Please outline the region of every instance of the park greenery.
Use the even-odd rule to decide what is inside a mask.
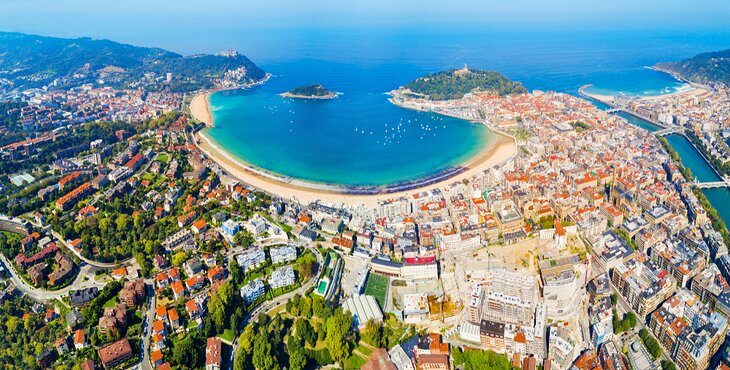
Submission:
[[[649,332],[645,329],[641,329],[639,333],[639,337],[640,337],[644,345],[654,360],[658,359],[661,356],[662,352],[661,348],[659,344],[655,338],[649,334]]]
[[[629,312],[624,315],[623,318],[620,318],[618,313],[614,308],[613,313],[613,330],[615,334],[619,334],[633,329],[636,325],[637,320],[635,315],[633,312]]]
[[[262,314],[254,321],[245,327],[239,339],[239,347],[235,357],[233,366],[234,370],[255,369],[281,369],[300,370],[310,366],[324,366],[336,363],[344,363],[349,357],[354,346],[355,335],[351,331],[353,320],[352,315],[343,311],[341,307],[334,308],[317,295],[312,297],[297,295],[287,302],[285,311],[278,313],[272,317]]]
[[[477,91],[494,93],[502,96],[526,93],[527,89],[520,82],[513,82],[498,72],[475,69],[466,69],[454,69],[430,74],[412,81],[405,85],[405,88],[409,90],[413,94],[433,100],[443,100],[458,99],[462,98],[465,94]]]
[[[456,347],[452,349],[453,365],[457,368],[462,368],[466,370],[488,369],[493,370],[507,370],[518,369],[513,367],[511,362],[505,354],[499,354],[495,352],[486,350],[476,350],[462,351],[461,348]]]
[[[578,121],[574,121],[570,122],[571,126],[577,131],[575,132],[582,132],[591,129],[592,127],[591,125],[579,120]]]

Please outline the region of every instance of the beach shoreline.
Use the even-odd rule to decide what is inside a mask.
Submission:
[[[214,127],[214,122],[212,116],[210,112],[210,105],[209,101],[211,94],[212,96],[213,91],[207,91],[196,94],[192,99],[189,106],[190,113],[192,117],[203,123],[208,127]]]
[[[484,135],[497,135],[497,139],[489,143],[478,153],[456,167],[436,174],[432,177],[381,187],[350,187],[342,185],[330,184],[297,179],[269,172],[245,162],[245,160],[232,155],[205,134],[204,129],[195,133],[195,142],[199,149],[231,176],[244,183],[286,199],[294,198],[300,202],[308,203],[317,200],[333,204],[365,205],[372,208],[376,207],[379,201],[395,198],[442,187],[451,183],[468,179],[492,167],[511,159],[517,152],[516,144],[513,139],[488,128]],[[194,118],[206,123],[206,127],[215,127],[208,105],[210,92],[197,94],[191,102],[190,112]],[[405,187],[408,190],[398,190]]]
[[[214,127],[214,121],[210,109],[210,97],[217,92],[229,90],[248,89],[265,83],[273,76],[269,73],[266,73],[265,77],[258,81],[249,84],[227,87],[220,87],[208,90],[201,91],[194,95],[189,104],[189,112],[192,117],[205,124],[206,127]]]
[[[250,165],[241,159],[233,156],[220,147],[200,130],[196,135],[196,144],[198,148],[230,175],[242,182],[286,199],[294,198],[300,202],[305,203],[317,200],[332,204],[364,205],[370,208],[375,208],[380,200],[392,199],[442,187],[448,184],[471,178],[487,169],[511,159],[516,152],[516,146],[513,140],[498,133],[498,139],[462,165],[460,171],[451,176],[447,172],[445,177],[429,184],[420,186],[416,182],[414,187],[407,190],[387,192],[387,185],[380,188],[375,187],[371,189],[382,189],[383,193],[369,194],[358,194],[352,192],[359,188],[300,180],[267,172]]]
[[[637,96],[635,97],[641,100],[656,100],[679,95],[694,95],[703,93],[708,91],[702,87],[688,84],[689,88],[683,89],[678,89],[670,93],[647,96]],[[598,101],[607,105],[612,106],[614,97],[613,95],[609,95],[594,93],[587,91],[588,88],[594,85],[585,85],[580,88],[580,94],[584,96]]]
[[[707,86],[687,80],[674,71],[669,70],[656,66],[646,66],[647,69],[668,74],[685,85],[687,88],[679,88],[672,92],[664,94],[643,96],[635,96],[642,100],[656,100],[677,95],[693,95],[705,93],[709,89]],[[595,85],[591,84],[587,84],[580,87],[579,92],[582,95],[608,105],[612,105],[614,96],[610,95],[593,93],[586,90]]]

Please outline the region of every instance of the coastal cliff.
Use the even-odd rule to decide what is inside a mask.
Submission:
[[[690,82],[705,84],[715,82],[719,82],[730,86],[730,49],[726,50],[699,54],[693,57],[677,62],[667,62],[659,63],[654,66],[655,69],[674,74],[675,76]]]

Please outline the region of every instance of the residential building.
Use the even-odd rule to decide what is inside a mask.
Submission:
[[[115,367],[124,363],[133,357],[132,349],[128,339],[125,338],[103,347],[97,351],[103,366],[107,369]]]

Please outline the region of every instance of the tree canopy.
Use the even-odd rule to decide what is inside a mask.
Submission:
[[[405,87],[413,93],[418,94],[431,100],[445,100],[462,98],[466,94],[475,91],[491,92],[501,96],[525,93],[527,92],[526,88],[519,82],[514,82],[497,72],[474,69],[452,69],[447,71],[434,73],[419,78],[408,83]]]

